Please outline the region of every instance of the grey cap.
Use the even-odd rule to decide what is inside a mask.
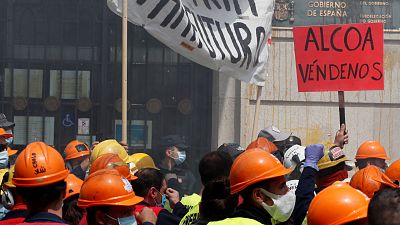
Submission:
[[[15,126],[15,123],[8,121],[4,113],[0,113],[0,128],[11,128]]]
[[[259,132],[258,137],[263,137],[267,139],[272,142],[284,141],[285,140],[289,138],[291,134],[282,132],[276,127],[275,126],[272,126],[265,128]]]

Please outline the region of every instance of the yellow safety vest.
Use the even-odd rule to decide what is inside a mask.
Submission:
[[[220,221],[216,221],[210,222],[206,225],[261,225],[263,224],[253,219],[238,217],[234,217],[236,218],[228,218]]]
[[[195,193],[193,194],[188,196],[184,196],[181,200],[180,202],[190,211],[193,207],[199,204],[201,200],[201,196]],[[172,212],[172,210],[169,204],[169,202],[168,200],[164,206],[164,209],[166,209],[171,212]]]

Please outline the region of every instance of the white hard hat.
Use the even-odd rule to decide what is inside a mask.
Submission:
[[[292,168],[292,169],[296,167],[298,163],[299,163],[305,160],[305,149],[306,147],[298,145],[294,145],[291,147],[285,152],[284,157],[284,166],[287,168]],[[296,155],[298,159],[294,159],[294,158]]]

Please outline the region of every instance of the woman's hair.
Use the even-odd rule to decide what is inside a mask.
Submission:
[[[77,206],[79,195],[74,195],[64,200],[63,211],[63,218],[67,223],[71,225],[75,225],[79,224],[83,216],[84,212],[85,211],[81,208]]]
[[[200,218],[204,220],[211,221],[216,221],[224,219],[229,217],[233,213],[235,209],[238,204],[238,194],[230,195],[230,185],[229,181],[226,177],[225,179],[217,180],[208,183],[204,188],[200,205]]]

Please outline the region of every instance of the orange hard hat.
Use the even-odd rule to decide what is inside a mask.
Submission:
[[[116,154],[109,153],[102,155],[95,160],[92,164],[89,171],[89,175],[99,170],[104,169],[115,169],[123,176],[129,180],[134,180],[138,178],[132,174],[130,169],[127,163],[126,163]]]
[[[13,134],[9,133],[8,133],[2,128],[0,128],[0,137],[2,137],[6,139],[13,137]]]
[[[64,151],[65,156],[65,160],[68,160],[85,156],[89,155],[90,151],[89,152],[89,147],[84,143],[77,140],[72,140],[74,141],[69,142]]]
[[[142,197],[136,196],[130,183],[127,179],[120,175],[118,171],[114,169],[102,169],[88,176],[88,177],[83,183],[77,205],[82,208],[86,208],[96,206],[105,206],[109,205],[126,206],[132,206],[144,200]]]
[[[352,187],[357,189],[361,191],[365,194],[370,198],[372,198],[375,192],[378,191],[385,186],[391,187],[393,188],[397,188],[398,186],[393,183],[378,167],[372,165],[368,165],[368,166],[356,172],[353,176],[350,182],[350,184]]]
[[[292,169],[287,169],[282,165],[278,159],[266,151],[262,149],[258,148],[249,149],[237,157],[234,162],[231,169],[230,176],[231,192],[232,194],[237,193],[243,190],[249,186],[255,183],[265,180],[277,177],[283,176],[292,172]]]
[[[84,182],[73,174],[70,173],[65,180],[67,185],[66,187],[66,191],[65,195],[64,200],[72,196],[77,195],[80,193],[81,187],[83,183]]]
[[[9,156],[15,155],[18,151],[19,150],[14,150],[8,147],[7,149],[8,153],[8,157]]]
[[[360,146],[357,151],[355,159],[360,159],[375,158],[387,160],[391,159],[387,156],[387,155],[384,148],[379,141],[367,141],[360,145]]]
[[[42,186],[54,183],[61,181],[65,179],[69,173],[68,169],[65,168],[64,160],[58,151],[43,142],[33,142],[26,147],[19,155],[16,160],[15,165],[15,169],[14,176],[12,181],[15,186],[20,187],[33,187]]]
[[[387,176],[394,182],[396,181],[400,181],[400,159],[394,162],[386,169],[385,174]]]
[[[267,139],[263,137],[258,137],[257,139],[252,142],[247,146],[246,150],[248,149],[259,148],[264,150],[267,151],[272,154],[273,153],[277,151],[278,149],[276,145]]]
[[[343,224],[362,219],[367,217],[367,214],[369,199],[366,195],[343,182],[337,182],[323,190],[316,195],[312,201],[309,207],[307,218],[308,225],[336,225]]]

